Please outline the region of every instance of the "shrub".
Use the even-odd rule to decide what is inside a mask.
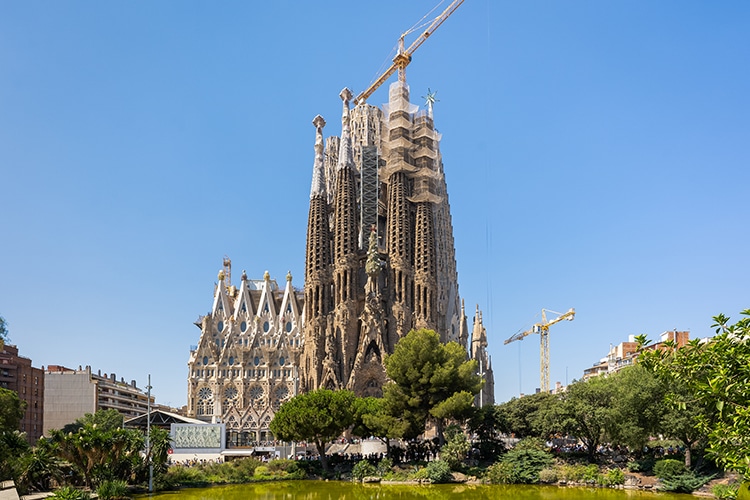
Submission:
[[[704,485],[715,476],[698,476],[690,471],[686,471],[685,473],[662,479],[662,480],[658,488],[661,490],[678,493],[691,493]]]
[[[271,471],[269,467],[265,465],[261,465],[255,468],[254,476],[257,478],[262,479],[269,479],[271,476]]]
[[[96,491],[98,497],[103,500],[121,500],[130,498],[127,482],[120,480],[104,480],[99,486]]]
[[[540,471],[539,476],[539,481],[543,483],[547,483],[549,484],[554,483],[558,481],[558,473],[556,469],[552,468],[547,468]]]
[[[365,477],[374,476],[377,472],[377,468],[367,460],[361,460],[355,464],[352,470],[352,475],[354,479],[361,480]]]
[[[729,484],[718,484],[713,486],[711,490],[713,495],[720,500],[733,500],[737,498],[739,488],[739,484],[727,485]]]
[[[567,465],[567,464],[560,467],[558,473],[558,477],[566,481],[574,482],[578,482],[583,481],[584,476],[586,473],[586,466],[580,464],[572,465]]]
[[[647,474],[652,472],[654,467],[655,461],[653,457],[646,457],[645,459],[628,462],[627,467],[630,472],[639,472]]]
[[[488,467],[485,477],[490,483],[497,484],[511,484],[519,482],[514,464],[510,462],[501,460]]]
[[[599,474],[599,467],[595,464],[590,464],[585,466],[583,470],[583,475],[581,479],[586,482],[596,482],[598,478]]]
[[[208,484],[208,479],[202,469],[198,467],[186,467],[178,465],[170,467],[163,481],[176,486],[199,486]]]
[[[441,460],[445,461],[450,467],[453,470],[459,470],[464,460],[471,448],[471,445],[464,434],[460,432],[452,434],[448,442],[444,445],[440,451]]]
[[[437,460],[429,463],[425,468],[427,478],[433,483],[446,483],[452,481],[453,477],[450,466],[444,460]]]
[[[376,468],[378,476],[383,477],[390,473],[392,470],[393,465],[393,461],[389,458],[382,458],[378,463]]]
[[[54,491],[53,495],[48,498],[59,500],[90,500],[90,495],[88,492],[77,489],[71,486],[65,486]]]
[[[540,479],[540,471],[551,466],[553,462],[552,456],[547,452],[532,447],[520,449],[514,449],[505,454],[499,463],[505,464],[497,469],[488,477],[496,477],[499,483],[537,483]]]
[[[605,475],[606,479],[606,484],[609,486],[624,484],[625,482],[625,476],[623,471],[619,468],[615,468],[607,471]]]
[[[683,462],[672,459],[665,459],[657,462],[653,467],[653,471],[656,476],[661,479],[670,479],[674,477],[683,475],[688,472]]]

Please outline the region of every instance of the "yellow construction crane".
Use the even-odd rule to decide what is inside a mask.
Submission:
[[[553,311],[542,309],[542,322],[534,324],[529,330],[515,334],[504,342],[504,345],[517,340],[523,340],[527,335],[538,333],[541,341],[540,350],[540,384],[541,392],[549,392],[550,388],[549,373],[550,369],[549,354],[549,326],[564,320],[573,321],[576,311],[572,308],[565,313],[558,313]],[[559,315],[548,321],[546,314],[549,312]]]
[[[399,39],[399,47],[397,55],[394,57],[392,65],[382,74],[365,90],[358,95],[354,100],[355,105],[365,102],[375,90],[381,86],[397,69],[399,73],[399,81],[405,81],[405,68],[411,61],[413,52],[425,42],[428,37],[462,4],[464,0],[454,0],[425,30],[407,49],[404,49],[404,39],[410,32],[406,32],[401,35]]]

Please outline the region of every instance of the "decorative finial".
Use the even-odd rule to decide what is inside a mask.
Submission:
[[[242,281],[246,281],[248,278],[245,270],[243,270],[242,273],[241,279]]]
[[[323,129],[326,123],[321,115],[317,115],[312,122],[316,129],[316,136],[314,148],[315,152],[315,157],[313,169],[313,177],[310,196],[311,199],[316,196],[325,195],[325,189],[324,152]]]
[[[349,101],[350,101],[353,95],[352,93],[349,89],[345,87],[340,93],[339,95],[342,100],[343,101],[345,106],[348,108]]]
[[[422,96],[428,109],[428,115],[431,119],[433,116],[433,109],[434,103],[440,101],[436,97],[437,91],[432,91],[428,86],[428,91],[426,96]]]
[[[352,150],[350,132],[350,118],[349,101],[352,97],[352,92],[347,88],[345,88],[341,91],[340,96],[343,102],[342,123],[342,128],[337,169],[350,168],[354,168],[354,164]]]
[[[223,270],[220,270],[218,274],[218,279],[219,281],[223,281],[225,278],[225,274]]]
[[[291,271],[288,271],[287,275],[286,276],[286,280],[287,282],[291,282],[292,280],[292,276]]]
[[[270,280],[270,275],[268,271],[266,270],[263,277],[265,282]]]

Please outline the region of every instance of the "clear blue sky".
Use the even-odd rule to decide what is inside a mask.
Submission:
[[[224,255],[231,257],[237,280],[243,268],[255,279],[267,271],[281,283],[290,270],[298,287],[303,285],[305,234],[313,156],[315,114],[327,118],[326,136],[340,134],[340,90],[346,85],[356,93],[368,85],[391,55],[399,35],[434,7],[438,0],[219,2],[177,1],[98,2],[94,1],[42,2],[0,2],[0,313],[9,323],[11,340],[37,365],[88,365],[145,385],[150,372],[158,403],[185,404],[189,345],[198,343],[199,329],[192,323],[211,307],[213,287]],[[689,329],[693,338],[711,335],[711,317],[722,312],[735,318],[750,305],[747,226],[750,142],[750,4],[745,0],[714,2],[685,0],[527,1],[468,0],[416,53],[406,75],[416,104],[429,88],[437,90],[436,125],[443,135],[442,148],[453,218],[460,291],[471,317],[478,302],[488,328],[498,402],[539,386],[538,337],[503,346],[503,340],[538,321],[542,307],[562,312],[576,307],[576,320],[551,327],[551,381],[570,382],[630,334],[656,336],[667,329]],[[387,99],[384,87],[369,100],[379,104]]]

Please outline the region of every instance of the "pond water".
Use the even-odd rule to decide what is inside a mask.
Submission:
[[[592,488],[521,485],[414,485],[392,484],[364,484],[334,481],[280,481],[221,486],[206,488],[189,488],[174,492],[169,492],[139,496],[140,500],[148,498],[152,500],[301,500],[464,500],[504,499],[535,500],[681,500],[695,499],[692,495],[659,493],[634,490],[623,490]]]

